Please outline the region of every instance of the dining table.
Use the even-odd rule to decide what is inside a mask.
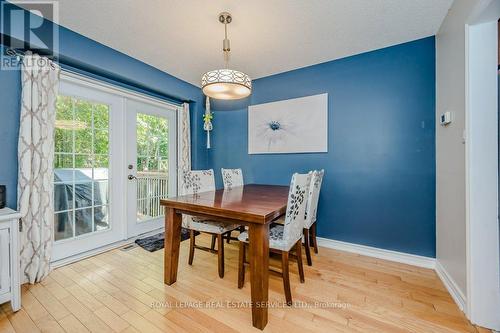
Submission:
[[[259,329],[264,329],[268,321],[269,243],[269,229],[271,222],[285,214],[287,205],[289,186],[250,184],[229,189],[221,189],[193,194],[161,199],[160,204],[165,208],[165,235],[164,258],[164,284],[171,285],[176,282],[177,276],[181,236],[182,214],[186,214],[223,222],[229,224],[236,224],[248,226],[249,255],[252,321],[253,326]]]

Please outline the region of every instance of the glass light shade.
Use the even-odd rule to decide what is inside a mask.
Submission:
[[[250,95],[252,87],[250,78],[246,73],[228,69],[219,69],[207,72],[202,77],[202,90],[205,95],[211,98],[227,100],[232,100],[244,98]]]

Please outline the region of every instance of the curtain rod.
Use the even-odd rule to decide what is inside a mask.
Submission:
[[[72,65],[71,66],[71,61],[64,62],[64,57],[57,57],[48,55],[40,52],[40,55],[44,56],[56,62],[60,65],[61,69],[67,72],[103,81],[109,84],[113,84],[119,87],[153,97],[160,100],[177,105],[181,105],[184,103],[189,103],[193,101],[181,99],[167,95],[162,92],[139,83],[135,83],[127,79],[121,80],[112,77],[112,75],[106,75],[105,73],[101,73]],[[4,52],[7,56],[23,58],[29,50],[16,49],[6,47]],[[63,61],[60,60],[63,58]]]

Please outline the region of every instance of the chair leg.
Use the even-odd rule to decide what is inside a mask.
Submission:
[[[305,251],[306,251],[306,257],[308,266],[312,266],[311,252],[310,249],[310,238],[309,229],[304,228],[303,230]]]
[[[239,242],[239,254],[238,275],[238,287],[239,289],[243,288],[244,284],[245,274],[245,265],[244,267],[245,257],[246,247],[244,242]]]
[[[190,230],[190,240],[189,255],[188,264],[191,265],[192,265],[194,257],[195,243],[195,234],[194,230]]]
[[[314,251],[317,255],[318,253],[318,248],[316,234],[316,222],[314,222],[311,227],[311,234],[313,241]]]
[[[283,282],[286,301],[287,305],[291,306],[292,304],[292,300],[290,284],[289,273],[289,253],[285,251],[282,251],[282,268]]]
[[[224,277],[224,250],[223,235],[221,234],[217,234],[217,239],[218,251],[217,249],[218,257],[218,269],[219,277],[222,278]]]
[[[211,250],[215,250],[215,246],[216,236],[215,234],[212,235],[211,244]]]
[[[227,238],[226,238],[228,245],[230,242],[230,240],[232,231],[229,231],[226,235]]]
[[[305,282],[304,272],[302,258],[302,243],[300,239],[295,245],[297,258],[298,270],[299,272],[300,282],[303,283]]]

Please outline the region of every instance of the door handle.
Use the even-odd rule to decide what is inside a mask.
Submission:
[[[130,180],[138,179],[137,178],[137,177],[131,174],[129,174],[127,178]]]

